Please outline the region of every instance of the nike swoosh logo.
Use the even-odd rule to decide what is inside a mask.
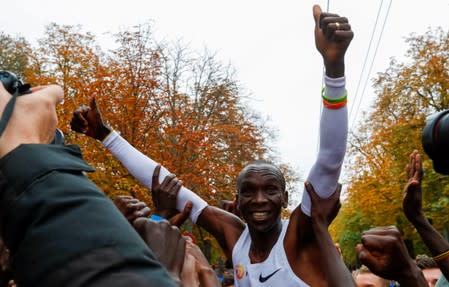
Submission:
[[[259,282],[264,283],[266,281],[278,272],[281,268],[280,268],[276,270],[272,273],[265,277],[261,276],[263,275],[261,273],[259,277]]]

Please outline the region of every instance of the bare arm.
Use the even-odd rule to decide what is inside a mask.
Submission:
[[[136,149],[117,133],[111,130],[104,122],[99,109],[94,98],[92,98],[89,106],[83,106],[74,112],[71,123],[71,128],[75,131],[82,133],[95,139],[102,141],[105,146],[123,165],[129,172],[145,186],[152,190],[153,201],[159,201],[158,197],[164,194],[155,194],[152,186],[154,181],[153,176],[158,163]],[[192,201],[192,209],[190,214],[190,218],[217,238],[227,255],[233,254],[228,249],[234,245],[244,228],[244,223],[237,217],[223,210],[213,207],[208,206],[206,202],[197,195],[182,185],[177,193],[175,206],[169,206],[181,212],[188,201]],[[160,167],[160,171],[158,171],[158,182],[163,182],[167,176],[171,176],[170,172],[164,167]],[[165,208],[173,203],[166,203]]]
[[[330,197],[336,189],[345,153],[348,129],[347,108],[345,104],[338,108],[331,108],[325,105],[323,108],[322,115],[320,122],[320,146],[317,159],[308,176],[308,181],[314,186],[315,190],[320,197],[325,198]],[[326,85],[325,92],[326,96],[332,100],[337,100],[345,95],[345,84],[344,73],[345,69],[344,60],[345,53],[353,37],[353,33],[347,19],[336,14],[322,13],[319,6],[314,6],[313,14],[315,21],[315,40],[317,49],[322,55],[326,71],[325,83]],[[306,215],[310,216],[310,198],[307,192],[304,190],[301,208]]]
[[[348,127],[348,120],[347,107],[344,105],[336,110],[324,106],[320,123],[320,147],[317,159],[309,174],[307,179],[313,186],[319,197],[324,198],[330,197],[336,189],[343,161],[345,155]],[[336,14],[322,13],[319,6],[314,6],[313,13],[315,24],[315,40],[317,49],[322,56],[326,70],[325,82],[326,86],[325,92],[328,98],[339,99],[345,94],[344,61],[344,55],[353,37],[353,33],[347,19]],[[291,252],[296,253],[305,246],[303,242],[313,242],[314,238],[311,229],[311,222],[306,218],[310,216],[311,201],[308,193],[304,190],[300,208],[296,208],[292,214],[287,233],[285,247]]]
[[[436,256],[449,250],[449,244],[430,223],[425,216],[422,209],[422,191],[421,187],[423,174],[421,158],[420,154],[415,150],[410,156],[410,162],[405,169],[408,176],[408,181],[404,189],[403,208],[405,214],[408,219],[414,226],[433,256]],[[449,256],[436,261],[442,272],[446,278],[449,278]]]

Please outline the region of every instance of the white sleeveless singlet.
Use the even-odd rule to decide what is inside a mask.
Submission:
[[[310,287],[306,283],[301,280],[293,271],[290,266],[284,249],[283,243],[288,224],[288,220],[282,220],[282,229],[278,239],[271,251],[267,259],[260,263],[250,264],[249,251],[251,243],[251,239],[247,225],[233,249],[232,256],[234,267],[234,282],[236,287],[249,287],[260,286],[269,287]]]

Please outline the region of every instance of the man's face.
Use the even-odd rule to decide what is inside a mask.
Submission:
[[[372,273],[361,273],[356,276],[355,280],[358,287],[383,287],[385,286],[384,281],[382,278]]]
[[[254,165],[246,167],[239,183],[238,206],[240,213],[247,223],[249,227],[257,231],[265,232],[270,230],[280,223],[280,215],[282,207],[286,207],[288,202],[287,195],[283,187],[281,175],[279,171],[273,166],[266,164]]]
[[[422,270],[424,276],[429,285],[429,287],[433,287],[437,284],[436,283],[441,275],[442,274],[440,269],[438,268],[427,268]]]

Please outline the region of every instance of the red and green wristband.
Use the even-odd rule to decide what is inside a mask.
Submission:
[[[342,108],[347,105],[347,93],[346,89],[344,95],[338,98],[329,98],[325,93],[325,88],[322,89],[322,94],[323,104],[324,106],[330,109],[338,109]]]

